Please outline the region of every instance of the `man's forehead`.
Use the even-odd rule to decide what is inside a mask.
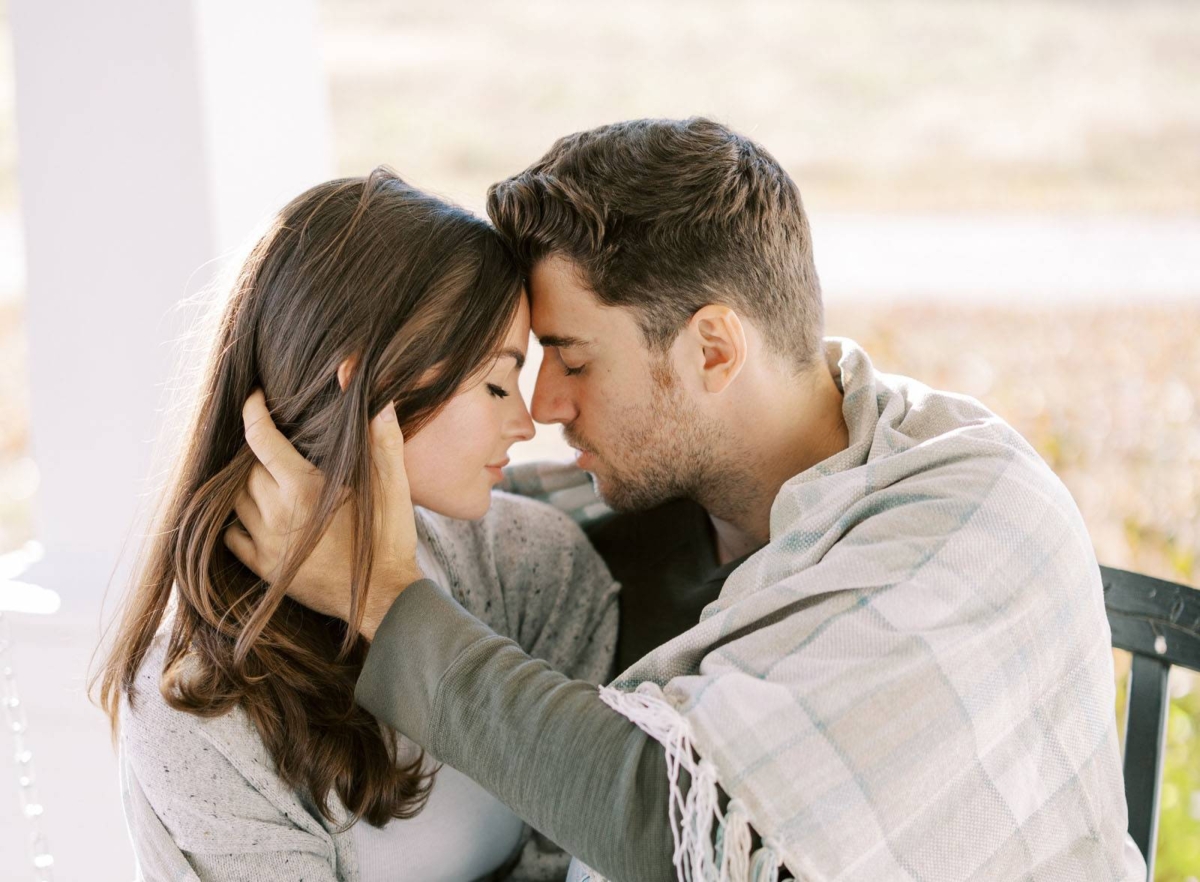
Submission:
[[[531,313],[531,329],[538,342],[544,347],[567,349],[589,347],[605,336],[607,323],[598,310],[594,311],[553,304],[544,299],[540,303],[535,299]]]
[[[534,288],[550,291],[571,290],[583,293],[591,293],[582,268],[580,264],[561,254],[551,254],[536,261],[531,268],[530,281]]]
[[[534,333],[544,347],[572,348],[587,345],[592,342],[604,323],[601,309],[593,294],[583,283],[571,262],[559,257],[551,257],[538,262],[530,274],[528,290],[531,306],[531,326]]]
[[[635,316],[629,307],[603,304],[584,280],[575,263],[558,255],[540,260],[531,270],[528,289],[531,305],[531,328],[543,347],[572,348],[622,346],[641,344]]]

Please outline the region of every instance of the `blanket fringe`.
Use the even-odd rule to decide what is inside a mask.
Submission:
[[[661,744],[665,749],[669,790],[669,819],[674,842],[673,860],[679,882],[778,882],[782,864],[780,852],[773,843],[766,843],[751,855],[751,825],[744,805],[738,799],[731,799],[723,816],[719,810],[717,770],[710,760],[698,757],[690,722],[662,697],[644,689],[634,692],[625,692],[602,685],[599,696],[607,705],[620,713]],[[680,770],[686,771],[692,780],[686,795],[681,792]],[[604,882],[594,871],[591,878],[596,882]],[[715,848],[713,832],[714,823],[716,827]]]
[[[750,869],[750,882],[779,882],[780,868],[779,856],[775,849],[765,845],[755,852]]]
[[[720,825],[718,832],[717,851],[717,863],[719,867],[719,878],[726,878],[733,882],[749,882],[747,874],[751,859],[751,830],[748,818],[740,801],[732,798],[728,805],[724,823]]]

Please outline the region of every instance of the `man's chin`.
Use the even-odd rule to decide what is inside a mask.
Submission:
[[[668,499],[649,493],[643,488],[622,481],[594,470],[589,470],[596,493],[607,506],[617,512],[626,513],[649,510],[658,506]]]
[[[621,491],[619,483],[615,486],[610,477],[594,464],[586,469],[591,479],[593,487],[596,493],[605,504],[616,511],[626,510],[621,504],[624,495]]]

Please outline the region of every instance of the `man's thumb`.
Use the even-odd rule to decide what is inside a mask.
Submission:
[[[373,455],[382,476],[388,479],[404,478],[403,454],[404,440],[398,421],[393,402],[389,401],[385,406],[371,421],[370,431]]]

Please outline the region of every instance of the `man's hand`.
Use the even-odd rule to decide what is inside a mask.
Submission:
[[[229,528],[224,535],[226,545],[239,560],[268,583],[278,577],[290,543],[313,515],[325,477],[292,446],[271,420],[262,390],[255,390],[243,407],[246,441],[258,460],[234,506],[240,523]],[[380,621],[405,587],[423,577],[416,563],[416,528],[403,457],[403,437],[391,402],[370,423],[372,455],[380,480],[380,492],[376,497],[373,570],[365,599],[361,632],[371,639]],[[353,561],[350,505],[343,504],[287,589],[289,597],[323,614],[349,620]]]

